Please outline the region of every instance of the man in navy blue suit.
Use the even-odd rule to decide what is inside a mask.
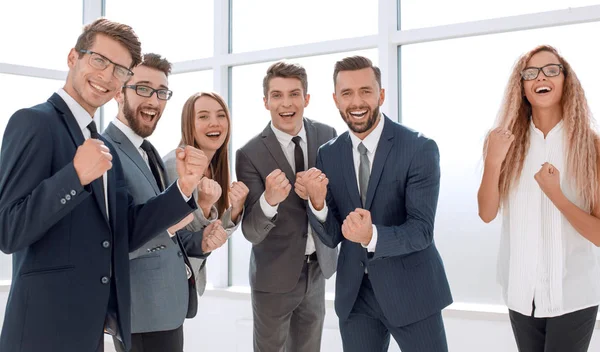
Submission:
[[[0,157],[0,251],[13,254],[13,277],[0,338],[0,351],[23,352],[56,351],[66,352],[103,351],[103,332],[116,336],[130,349],[130,298],[129,253],[183,218],[197,207],[190,194],[199,182],[207,163],[206,155],[190,146],[180,150],[178,156],[178,180],[161,194],[140,205],[133,204],[117,153],[98,133],[93,117],[97,109],[111,99],[133,74],[131,69],[141,61],[140,42],[131,27],[103,19],[87,25],[68,55],[69,70],[65,86],[44,103],[17,111],[10,119],[5,131]]]
[[[443,264],[433,240],[435,214],[438,200],[440,173],[438,148],[434,141],[389,119],[378,111],[385,98],[385,91],[381,87],[381,71],[366,58],[355,55],[336,62],[334,73],[334,101],[350,130],[322,146],[318,153],[316,167],[306,172],[298,186],[309,195],[311,211],[309,217],[312,226],[325,244],[333,248],[341,243],[337,269],[335,309],[338,316],[344,351],[387,351],[391,334],[403,352],[443,352],[448,350],[441,310],[451,303],[452,299]]]

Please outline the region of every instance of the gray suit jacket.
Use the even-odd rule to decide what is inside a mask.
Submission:
[[[171,330],[177,328],[182,325],[186,317],[194,317],[197,309],[197,300],[195,292],[194,277],[187,279],[185,266],[188,259],[184,247],[177,236],[170,238],[166,231],[146,243],[141,247],[130,252],[131,294],[131,315],[132,333],[136,333]],[[114,146],[121,160],[128,188],[136,204],[144,203],[148,199],[160,193],[159,189],[150,169],[136,148],[122,131],[111,122],[107,127],[103,134]],[[170,182],[167,174],[163,172],[167,186]]]
[[[198,295],[200,296],[204,293],[206,285],[206,259],[210,253],[207,253],[205,256],[201,257],[194,256],[189,258],[194,272],[196,276],[196,287]],[[203,231],[203,229],[218,217],[218,212],[216,206],[213,205],[209,219],[206,219],[201,208],[193,212],[194,218],[191,223],[185,227],[186,231],[195,232]],[[164,156],[163,160],[167,174],[170,179],[177,177],[176,164],[176,160],[175,149]],[[229,237],[238,228],[239,224],[234,224],[231,220],[231,206],[221,217],[222,225]],[[198,191],[196,187],[193,192],[194,199],[198,200]]]
[[[277,215],[271,219],[267,218],[262,211],[259,200],[265,189],[265,179],[275,169],[283,170],[291,184],[295,183],[295,175],[269,123],[262,133],[249,140],[236,154],[236,172],[238,180],[244,182],[250,190],[245,204],[246,212],[242,222],[242,233],[253,244],[250,262],[250,282],[252,289],[265,292],[284,293],[291,291],[297,283],[303,266],[307,237],[306,229],[308,220],[307,214],[310,210],[306,201],[299,198],[293,189],[285,200],[279,204]],[[332,127],[304,118],[304,126],[307,134],[308,156],[308,167],[314,167],[318,148],[337,135]],[[319,266],[327,279],[335,272],[337,261],[337,249],[326,247],[315,233],[314,239]]]

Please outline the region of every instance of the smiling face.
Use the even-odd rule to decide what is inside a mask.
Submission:
[[[311,96],[305,93],[300,80],[296,78],[291,78],[275,77],[269,80],[267,96],[263,98],[266,109],[270,111],[272,124],[275,128],[288,134],[294,136],[301,130],[303,121],[304,109],[308,104]]]
[[[66,83],[64,88],[66,92],[80,104],[88,113],[93,116],[96,110],[113,98],[120,89],[123,83],[113,75],[114,65],[111,64],[103,70],[96,69],[89,64],[90,54],[82,54],[71,48],[68,58],[69,71]],[[98,33],[90,50],[91,51],[97,53],[124,67],[130,67],[133,61],[130,53],[123,45],[107,36]]]
[[[166,106],[167,100],[162,100],[158,99],[158,92],[154,92],[151,97],[147,97],[141,96],[136,93],[136,89],[129,88],[125,88],[117,94],[116,99],[119,105],[119,120],[130,127],[135,133],[145,139],[152,134]],[[133,69],[134,75],[132,80],[127,84],[149,87],[153,89],[168,89],[168,80],[166,74],[159,70],[141,65]],[[141,89],[147,89],[143,87]]]
[[[378,108],[383,104],[385,97],[385,91],[379,87],[372,67],[356,70],[340,71],[337,76],[335,84],[335,92],[333,97],[341,116],[348,126],[351,131],[361,139],[364,139],[376,126],[379,120],[380,113]]]
[[[565,76],[561,69],[557,76],[552,77],[548,77],[540,70],[537,77],[532,80],[524,80],[523,83],[524,94],[534,109],[562,108],[561,103]],[[547,51],[540,51],[531,57],[526,66],[526,70],[531,67],[538,68],[543,68],[548,71],[557,70],[556,66],[546,66],[548,65],[556,65],[561,64],[559,60],[554,54]]]
[[[194,137],[197,144],[202,151],[214,153],[222,146],[226,139],[229,132],[229,119],[225,110],[218,101],[208,96],[201,96],[194,102]]]

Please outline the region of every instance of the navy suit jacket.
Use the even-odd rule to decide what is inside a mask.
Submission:
[[[361,285],[366,265],[375,295],[387,320],[395,326],[404,326],[423,319],[440,311],[451,303],[452,299],[443,264],[433,240],[435,214],[438,200],[440,173],[438,148],[434,141],[385,117],[379,123],[385,122],[380,140],[377,147],[369,181],[365,207],[361,205],[352,152],[352,143],[348,131],[323,146],[318,151],[316,167],[324,172],[329,180],[327,198],[328,213],[326,221],[322,223],[310,212],[309,219],[313,227],[326,245],[334,247],[341,243],[337,269],[335,304],[336,312],[341,320],[347,319],[355,303]],[[370,211],[373,224],[377,226],[378,238],[374,254],[370,259],[362,245],[346,240],[341,233],[341,225],[348,214],[358,208],[363,208]]]
[[[105,203],[101,196],[103,182],[101,177],[83,188],[74,169],[73,160],[77,149],[84,141],[84,137],[73,115],[61,97],[55,94],[45,103],[18,111],[11,117],[5,132],[0,158],[0,251],[13,254],[12,282],[0,339],[0,351],[23,352],[52,351],[74,352],[95,351],[102,336],[110,291],[110,280],[114,280],[118,305],[118,322],[126,347],[130,348],[130,297],[129,252],[139,247],[194,210],[196,206],[192,198],[186,204],[176,184],[172,185],[162,194],[150,199],[147,203],[135,206],[127,190],[127,185],[118,155],[110,143],[105,141],[113,157],[113,166],[108,172],[108,197],[109,219],[107,220]]]

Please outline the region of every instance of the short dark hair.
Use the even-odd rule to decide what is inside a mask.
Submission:
[[[381,70],[376,66],[374,66],[371,60],[365,57],[361,56],[350,56],[352,57],[347,57],[335,63],[334,71],[333,75],[334,87],[335,87],[336,82],[339,72],[344,71],[352,71],[359,70],[367,68],[371,68],[375,74],[375,78],[380,88],[382,88],[381,83]]]
[[[167,76],[171,74],[172,64],[165,58],[161,57],[161,55],[154,53],[147,53],[143,55],[143,60],[139,66],[143,66],[155,69],[162,72]]]
[[[306,97],[308,90],[308,83],[306,70],[301,65],[294,63],[289,63],[280,61],[273,64],[268,68],[265,76],[263,80],[263,88],[265,98],[268,94],[269,84],[270,80],[277,77],[286,78],[295,78],[300,80],[303,89],[303,93]]]
[[[75,47],[76,51],[85,50],[89,50],[93,45],[98,34],[104,35],[118,42],[126,48],[132,57],[132,63],[129,69],[136,66],[142,61],[141,52],[141,44],[138,37],[130,26],[116,22],[104,18],[100,18],[85,26],[84,25],[83,31],[77,40]],[[85,54],[80,52],[78,57],[81,57]]]

